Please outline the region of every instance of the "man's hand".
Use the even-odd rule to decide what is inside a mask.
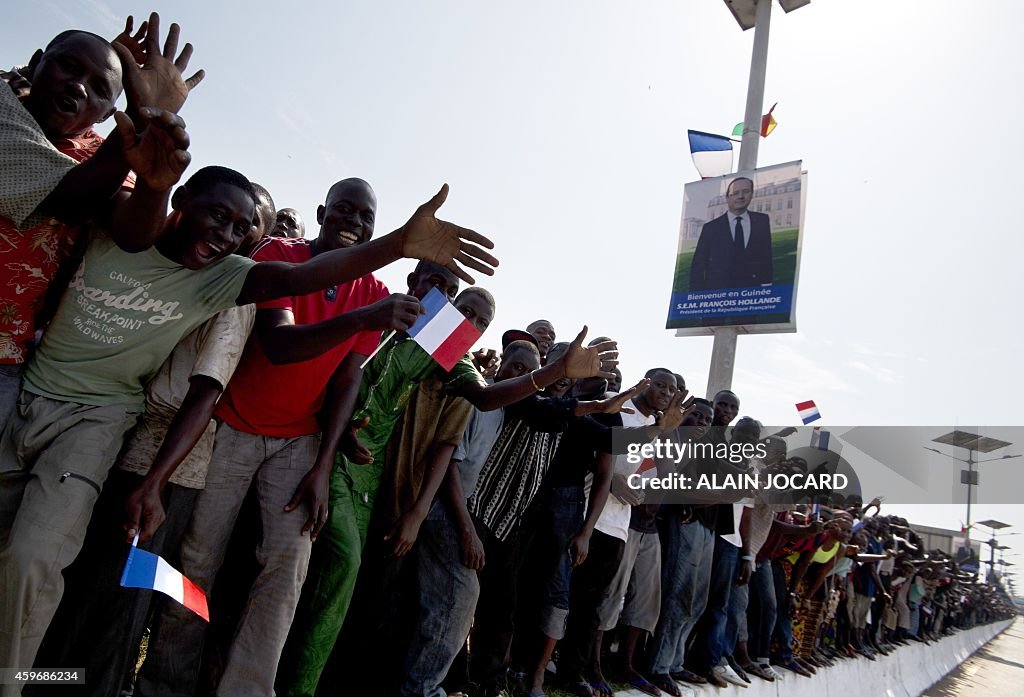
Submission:
[[[634,489],[628,485],[628,481],[626,476],[620,473],[613,473],[611,483],[611,493],[623,503],[632,506],[643,503],[644,497],[644,491]]]
[[[469,529],[462,531],[459,541],[461,553],[461,561],[464,566],[471,570],[479,570],[483,568],[485,563],[485,553],[483,544],[475,530],[471,525]]]
[[[582,344],[589,329],[585,326],[559,360],[562,364],[566,378],[575,378],[601,377],[612,380],[616,377],[612,370],[618,363],[617,343],[613,341],[605,341],[584,349]]]
[[[359,431],[366,427],[370,421],[369,417],[365,417],[360,421],[351,423],[343,436],[339,447],[341,451],[350,462],[361,465],[369,464],[373,464],[373,457],[371,451],[362,444],[358,437]]]
[[[385,331],[389,330],[406,331],[413,326],[420,315],[426,313],[417,298],[406,294],[395,293],[366,307],[368,329]]]
[[[492,349],[479,349],[471,354],[474,365],[484,378],[494,377],[500,365],[500,361],[497,353]]]
[[[750,560],[739,559],[739,573],[736,581],[736,585],[743,586],[748,584],[754,571],[754,562]]]
[[[141,63],[137,59],[138,49],[131,46],[132,40],[120,41],[130,30],[130,19],[125,31],[112,44],[122,63],[123,79],[128,105],[128,112],[134,119],[141,107],[149,107],[177,113],[185,101],[191,90],[201,82],[206,74],[201,69],[187,79],[183,79],[182,74],[187,68],[193,51],[193,46],[187,42],[176,60],[180,27],[173,23],[169,29],[162,54],[159,45],[159,15],[155,12],[150,15],[143,44],[144,54]]]
[[[136,33],[132,36],[134,18],[130,14],[126,20],[125,28],[119,35],[112,40],[111,44],[121,44],[130,52],[135,63],[139,65],[143,64],[146,55],[143,43],[146,37],[148,28],[148,21],[143,21]]]
[[[309,514],[306,521],[301,530],[300,535],[304,535],[309,531],[311,543],[316,539],[327,520],[328,512],[328,498],[330,469],[325,467],[314,467],[306,475],[300,483],[290,501],[283,509],[286,513],[293,511],[305,502],[308,504]]]
[[[147,186],[154,191],[167,191],[179,181],[191,158],[188,152],[189,140],[184,121],[178,116],[170,112],[143,108],[139,114],[147,122],[142,133],[135,133],[135,123],[123,112],[114,113],[116,128],[122,139],[125,159],[128,165]]]
[[[576,568],[582,565],[585,561],[589,553],[589,548],[591,537],[591,533],[586,531],[581,531],[571,539],[568,549],[568,553],[572,568]]]
[[[125,522],[126,542],[132,542],[137,533],[141,542],[149,541],[167,517],[163,505],[159,486],[143,481],[129,496],[125,505]]]
[[[630,407],[623,406],[651,383],[646,377],[631,388],[617,395],[601,400],[597,400],[596,403],[599,407],[595,413],[615,414],[620,413],[632,414],[636,411]]]
[[[384,542],[390,542],[392,557],[402,557],[410,551],[417,538],[424,516],[414,511],[409,511],[401,516],[384,538]]]
[[[693,408],[693,398],[687,399],[689,392],[684,389],[676,392],[666,410],[659,415],[656,420],[656,425],[660,428],[663,433],[673,431],[680,426],[685,417]]]
[[[493,249],[493,242],[477,232],[436,218],[435,214],[447,198],[449,187],[445,183],[439,192],[429,201],[421,205],[405,225],[400,229],[401,239],[401,253],[405,257],[431,261],[441,265],[469,284],[474,284],[474,280],[459,264],[469,267],[487,275],[492,275],[499,261],[479,246]]]

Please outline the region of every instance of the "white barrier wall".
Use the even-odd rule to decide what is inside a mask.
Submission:
[[[784,681],[771,683],[752,676],[753,683],[746,688],[735,686],[720,688],[679,684],[684,693],[698,697],[715,697],[729,693],[731,697],[917,697],[954,669],[985,644],[1010,626],[1012,619],[958,632],[928,645],[914,642],[910,645],[901,647],[887,656],[879,654],[874,662],[863,657],[837,661],[835,666],[819,669],[814,677],[805,678],[784,670]],[[645,697],[639,690],[618,691],[615,697]]]

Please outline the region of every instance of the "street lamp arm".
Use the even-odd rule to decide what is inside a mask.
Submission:
[[[965,464],[970,464],[973,462],[969,460],[964,460],[956,457],[937,449],[925,446],[921,446],[926,450],[936,453]]]
[[[987,462],[998,461],[1007,459],[1011,459],[1021,457],[1021,454],[1016,454],[1012,455],[1005,455],[1000,457],[987,459],[983,460],[975,461],[975,464],[978,464]]]

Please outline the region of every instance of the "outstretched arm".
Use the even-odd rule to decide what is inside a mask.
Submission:
[[[431,200],[420,206],[405,225],[383,237],[354,247],[323,252],[305,263],[265,262],[255,265],[248,273],[237,303],[241,305],[256,302],[262,302],[280,297],[305,295],[358,278],[403,257],[429,260],[443,265],[470,284],[474,282],[459,263],[491,276],[498,261],[481,247],[493,248],[493,243],[479,233],[436,218],[435,214],[447,197],[448,189],[447,183]]]
[[[607,341],[585,348],[581,345],[589,329],[585,326],[564,354],[557,360],[531,373],[488,385],[473,382],[465,384],[457,390],[457,394],[465,398],[482,411],[489,411],[516,403],[556,382],[563,377],[580,378],[595,376],[609,378],[615,377],[611,371],[618,363],[617,342]],[[595,413],[596,409],[584,413]]]
[[[295,325],[292,311],[284,309],[260,309],[257,314],[257,334],[268,359],[275,365],[304,361],[314,358],[333,348],[361,331],[407,330],[413,324],[422,310],[416,298],[400,294],[394,294],[375,303],[315,324]]]

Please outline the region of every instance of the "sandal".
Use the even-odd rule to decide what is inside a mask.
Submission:
[[[628,681],[630,685],[644,693],[653,697],[660,697],[661,693],[657,686],[656,686],[641,676],[635,676]]]
[[[654,684],[659,689],[674,697],[681,697],[681,692],[672,677],[666,674],[656,674],[651,676],[650,682]]]

